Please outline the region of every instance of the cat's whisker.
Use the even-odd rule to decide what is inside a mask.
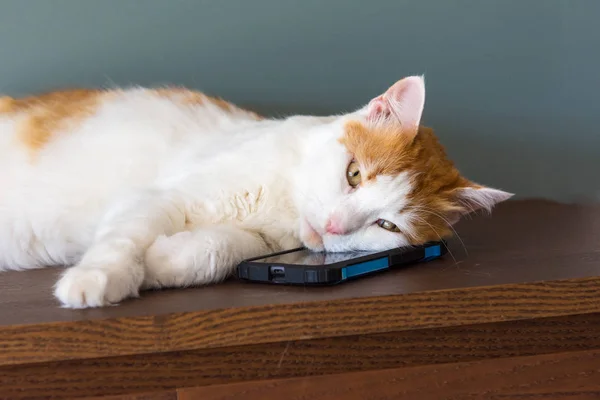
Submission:
[[[465,206],[470,209],[470,214],[473,213],[471,214],[476,214],[476,210],[471,205],[467,203],[463,204],[461,204],[461,205]]]
[[[433,230],[435,234],[439,237],[440,241],[444,240],[443,239],[439,233],[437,231],[432,225],[422,218],[418,216],[414,216],[422,222],[426,224]],[[458,266],[459,263],[458,262],[451,250],[447,247],[448,252],[453,260],[456,266]]]
[[[458,239],[460,241],[466,256],[469,254],[465,244],[463,240],[456,230],[448,220],[438,213],[435,212],[431,210],[421,206],[411,206],[406,209],[410,209],[419,210],[425,212],[427,212],[439,218],[444,221],[453,232],[454,234]]]

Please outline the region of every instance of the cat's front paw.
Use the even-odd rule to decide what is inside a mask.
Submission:
[[[90,267],[79,266],[68,269],[62,276],[55,286],[55,296],[62,304],[65,308],[77,308],[100,307],[115,304],[128,297],[138,296],[138,288],[130,284],[128,278],[122,279],[121,274],[116,274],[109,269],[105,269],[100,267]]]
[[[250,234],[233,228],[223,227],[214,227],[210,229],[200,229],[194,232],[184,231],[168,237],[164,236],[158,237],[146,252],[145,259],[146,271],[143,284],[144,288],[183,287],[187,286],[220,282],[230,275],[239,261],[247,255],[254,255],[255,251],[259,253],[263,252],[264,244],[247,243],[249,239],[257,239]]]

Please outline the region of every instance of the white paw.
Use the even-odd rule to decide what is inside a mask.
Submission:
[[[168,237],[163,235],[159,236],[147,250],[145,256],[146,265],[150,265],[153,271],[162,266],[175,269],[177,264],[182,264],[177,261],[185,261],[190,245],[194,244],[194,237],[192,233],[188,231],[180,232]]]
[[[143,288],[177,287],[211,283],[221,281],[229,275],[235,265],[236,257],[236,250],[231,248],[231,238],[226,231],[213,230],[199,230],[195,232],[181,232],[168,237],[161,236],[147,249],[145,256],[146,271]]]
[[[153,288],[185,286],[191,279],[192,271],[195,255],[190,252],[194,243],[193,238],[193,234],[188,231],[184,231],[168,237],[164,236],[159,236],[146,252],[145,257],[146,272],[143,286],[146,288]],[[196,245],[201,246],[200,241]]]
[[[130,277],[123,277],[122,274],[116,274],[112,271],[108,269],[78,266],[69,269],[62,276],[56,285],[54,294],[64,307],[73,308],[101,307],[117,303],[125,298],[138,295],[137,286],[132,286]]]

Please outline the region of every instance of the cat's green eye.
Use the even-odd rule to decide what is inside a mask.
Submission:
[[[378,225],[382,228],[389,231],[394,232],[400,232],[400,230],[396,225],[389,221],[383,219],[379,219],[377,222]]]
[[[360,184],[362,179],[361,176],[360,170],[357,162],[353,160],[349,164],[347,168],[346,176],[348,183],[351,187],[355,187],[359,185]]]

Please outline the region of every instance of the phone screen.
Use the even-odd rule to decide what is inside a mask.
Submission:
[[[290,264],[316,266],[322,266],[339,262],[350,260],[355,258],[377,253],[378,252],[343,252],[335,253],[315,252],[305,249],[300,250],[280,255],[268,256],[264,258],[253,260],[254,263],[285,264]]]

